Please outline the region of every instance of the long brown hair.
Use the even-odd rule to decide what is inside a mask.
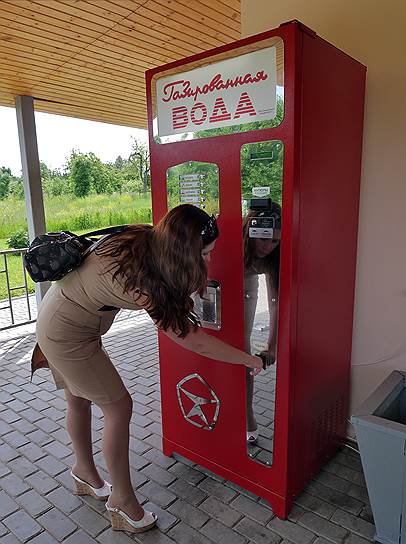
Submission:
[[[113,273],[113,280],[122,279],[125,293],[133,293],[135,302],[140,295],[147,296],[148,312],[162,330],[172,329],[182,337],[186,336],[192,326],[195,330],[199,320],[192,311],[193,307],[192,293],[197,292],[202,295],[207,285],[207,270],[202,255],[203,244],[202,233],[211,219],[204,211],[192,205],[184,204],[173,209],[164,216],[158,224],[153,227],[149,225],[132,225],[123,232],[107,240],[96,250],[97,254],[108,256],[115,261],[110,268]]]

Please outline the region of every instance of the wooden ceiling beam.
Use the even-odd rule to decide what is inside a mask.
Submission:
[[[147,69],[180,59],[235,40],[240,37],[240,11],[239,0],[0,0],[0,105],[13,106],[16,95],[32,95],[35,99],[36,108],[40,111],[142,128],[146,128],[145,73]]]

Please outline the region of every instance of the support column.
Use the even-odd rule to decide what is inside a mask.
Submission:
[[[45,217],[38,151],[34,111],[34,102],[32,97],[28,96],[17,96],[15,100],[20,149],[24,188],[29,238],[31,242],[37,235],[46,233],[45,221]],[[35,284],[36,301],[38,306],[50,285],[49,282]]]

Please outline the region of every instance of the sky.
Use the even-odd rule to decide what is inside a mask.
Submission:
[[[39,159],[47,164],[52,170],[62,168],[72,149],[78,150],[85,153],[92,152],[103,162],[113,162],[119,154],[126,159],[131,151],[132,137],[140,141],[147,142],[147,131],[143,130],[55,115],[36,112],[35,116],[39,154]],[[15,108],[0,107],[0,166],[9,167],[14,175],[21,176],[21,164]]]

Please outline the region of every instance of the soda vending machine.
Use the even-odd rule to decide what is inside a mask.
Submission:
[[[262,354],[267,368],[253,379],[243,366],[222,363],[189,352],[160,333],[159,342],[164,454],[176,452],[269,501],[277,517],[286,518],[295,497],[344,442],[349,394],[365,78],[367,68],[295,20],[277,28],[146,72],[153,215],[154,222],[179,203],[191,203],[217,216],[220,235],[211,259],[207,292],[203,298],[195,297],[195,307],[206,331],[239,348]]]

